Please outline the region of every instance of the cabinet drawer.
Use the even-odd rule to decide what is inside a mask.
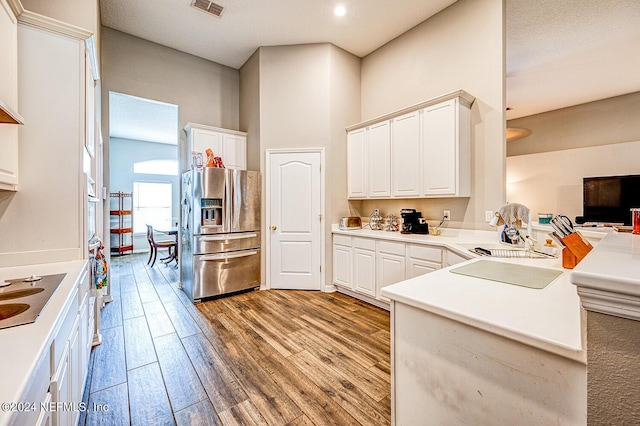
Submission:
[[[90,286],[89,279],[89,274],[85,271],[84,271],[81,277],[80,282],[78,286],[78,305],[81,306],[86,295],[88,294]]]
[[[334,244],[339,245],[347,246],[351,246],[351,237],[349,237],[341,235],[334,235],[334,239],[333,240]]]
[[[405,256],[405,244],[401,243],[392,242],[386,241],[378,241],[378,247],[379,251],[383,253],[396,254],[396,255]]]
[[[426,260],[434,262],[441,263],[442,261],[442,250],[438,248],[431,247],[419,245],[410,245],[408,248],[408,254],[410,258],[422,260]]]
[[[376,247],[376,240],[374,239],[362,238],[353,238],[353,242],[352,244],[354,248],[366,249],[367,250],[375,251]]]

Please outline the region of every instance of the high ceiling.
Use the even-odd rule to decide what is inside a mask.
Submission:
[[[225,9],[221,17],[212,16],[190,6],[192,0],[101,0],[102,23],[106,26],[138,37],[235,68],[240,68],[258,47],[263,46],[330,42],[361,58],[452,4],[455,0],[218,0]],[[640,0],[506,0],[507,79],[507,118],[511,119],[624,94],[640,91]],[[342,17],[333,16],[333,8],[339,3],[346,7],[347,13]]]
[[[330,42],[360,57],[364,56],[455,2],[454,0],[215,0],[225,9],[220,17],[210,15],[190,6],[193,0],[101,0],[102,23],[108,27],[234,68],[239,69],[259,46],[285,45]],[[339,18],[333,14],[334,6],[340,3],[347,7],[346,15]]]
[[[640,0],[506,0],[507,77],[506,82],[507,106],[513,109],[506,114],[508,119],[520,117],[640,91]]]

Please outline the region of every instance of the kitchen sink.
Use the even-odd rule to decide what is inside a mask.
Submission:
[[[26,311],[30,308],[30,305],[23,303],[13,303],[7,304],[0,305],[0,320],[8,319],[20,314]]]
[[[33,288],[27,288],[23,289],[4,292],[0,293],[0,301],[2,301],[14,299],[28,296],[40,293],[46,290],[41,287],[35,287]]]
[[[514,245],[495,243],[491,244],[481,243],[459,243],[456,245],[463,247],[471,252],[481,256],[487,256],[499,258],[515,258],[538,259],[551,259],[556,257],[556,256],[536,251],[527,250],[523,247],[513,246]]]

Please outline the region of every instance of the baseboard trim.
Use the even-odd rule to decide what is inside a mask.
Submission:
[[[340,285],[335,285],[337,291],[365,302],[385,310],[390,311],[390,304],[376,299],[366,295],[359,293],[347,288],[339,286]]]

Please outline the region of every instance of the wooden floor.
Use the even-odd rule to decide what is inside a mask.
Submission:
[[[85,395],[89,410],[81,419],[80,425],[218,425],[390,425],[390,391],[389,316],[388,312],[341,294],[304,291],[257,291],[193,305],[177,287],[178,270],[161,264],[148,269],[145,255],[131,255],[111,259],[111,293],[115,299],[102,310],[102,344],[93,349]]]

